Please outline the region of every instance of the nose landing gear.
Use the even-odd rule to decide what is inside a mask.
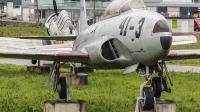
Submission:
[[[151,84],[154,91],[154,95],[156,98],[160,98],[162,91],[167,91],[165,92],[171,93],[171,90],[169,86],[168,87],[167,78],[168,78],[170,82],[171,86],[173,86],[173,85],[170,78],[166,65],[164,62],[162,62],[158,64],[158,67],[160,71],[159,72],[158,77],[153,77],[152,82],[152,84]],[[163,74],[163,70],[164,72],[163,68],[165,69],[166,75],[165,77]]]
[[[173,85],[169,76],[169,74],[165,63],[163,61],[160,63],[158,63],[159,72],[158,77],[155,77],[155,71],[153,68],[153,73],[150,74],[149,71],[150,71],[149,69],[150,67],[149,66],[145,66],[145,74],[141,74],[141,69],[138,74],[140,76],[144,76],[145,78],[145,82],[143,82],[140,86],[140,95],[137,99],[135,110],[135,112],[140,112],[141,108],[143,110],[152,110],[154,112],[156,111],[156,98],[160,98],[162,91],[167,91],[165,92],[171,93],[171,90],[169,86],[168,87],[167,79],[167,77],[171,84],[173,87]],[[163,68],[165,69],[166,75],[167,76],[163,76]],[[151,77],[153,77],[152,79],[151,81]]]
[[[149,71],[149,66],[146,66],[145,70],[145,74],[140,74],[140,70],[138,74],[140,76],[144,76],[145,78],[145,82],[143,82],[140,86],[140,96],[138,97],[137,98],[135,110],[135,112],[140,112],[141,107],[142,109],[143,110],[151,110],[156,111],[155,104],[156,106],[156,101],[154,97],[153,88],[151,87],[144,87],[150,85],[151,83],[150,77],[155,74],[150,74]]]

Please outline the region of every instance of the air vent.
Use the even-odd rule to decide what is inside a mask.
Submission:
[[[110,40],[109,42],[108,40],[110,48],[115,58],[119,58],[119,55],[114,45],[112,40]]]

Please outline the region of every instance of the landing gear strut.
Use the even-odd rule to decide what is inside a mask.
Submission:
[[[167,79],[168,79],[171,85],[172,86],[173,86],[172,82],[170,78],[169,73],[167,69],[166,65],[164,61],[159,61],[156,67],[158,67],[159,72],[158,77],[155,77],[155,71],[158,69],[154,69],[156,68],[150,70],[150,67],[148,66],[144,66],[146,67],[142,69],[146,72],[143,74],[141,74],[141,68],[139,71],[138,75],[140,76],[144,76],[145,78],[145,82],[143,82],[140,86],[140,95],[137,99],[136,105],[135,112],[140,112],[140,108],[142,108],[144,110],[152,110],[154,112],[156,111],[156,98],[160,98],[162,91],[165,91],[171,93],[171,90],[169,86],[168,87]],[[163,75],[163,71],[165,70],[166,74],[166,76]],[[153,77],[152,79],[151,81],[151,77]],[[149,72],[152,71],[152,73]],[[144,67],[143,65],[142,67]]]
[[[155,74],[150,74],[149,71],[149,66],[146,66],[145,69],[145,74],[140,74],[140,70],[138,75],[140,76],[144,76],[145,78],[145,82],[143,82],[140,86],[140,95],[141,96],[137,97],[137,100],[136,105],[135,112],[140,112],[140,108],[141,106],[143,110],[151,110],[156,111],[155,104],[156,106],[156,101],[154,97],[153,88],[151,87],[145,87],[146,85],[150,85],[151,83],[150,77]]]
[[[54,81],[53,86],[53,90],[54,92],[58,92],[60,100],[61,99],[66,99],[67,101],[71,99],[70,98],[69,88],[67,84],[66,79],[65,77],[60,76],[60,64],[61,66],[60,62],[56,62],[56,60],[53,64],[53,66],[48,79],[46,82],[45,86],[49,86],[51,78],[54,72],[54,70],[56,70],[55,73]]]
[[[170,78],[166,65],[163,61],[160,63],[158,63],[158,67],[160,71],[159,72],[158,77],[154,77],[152,80],[152,85],[151,85],[154,91],[154,95],[156,98],[160,98],[162,91],[167,91],[165,92],[171,93],[171,90],[169,86],[168,87],[167,78],[168,78],[170,82],[171,86],[173,86],[173,85]],[[163,70],[164,72],[163,68],[164,70],[165,68],[166,76],[163,75]]]

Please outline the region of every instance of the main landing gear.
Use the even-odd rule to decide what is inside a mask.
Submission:
[[[49,86],[50,84],[50,82],[54,72],[54,70],[56,70],[55,73],[54,81],[53,86],[53,90],[54,92],[58,92],[60,100],[61,99],[66,99],[67,101],[70,100],[70,96],[69,87],[67,84],[66,79],[65,77],[60,76],[60,66],[63,65],[59,63],[61,62],[55,61],[54,60],[53,66],[51,70],[48,78],[46,82],[45,86]]]
[[[165,91],[171,93],[171,89],[169,87],[167,82],[167,78],[168,78],[172,86],[174,86],[173,85],[169,76],[169,74],[165,63],[162,61],[163,62],[159,62],[157,66],[159,71],[158,77],[155,77],[155,72],[156,70],[151,67],[147,66],[146,65],[144,69],[145,73],[146,74],[141,74],[141,70],[139,70],[138,75],[140,76],[144,76],[145,78],[145,82],[143,82],[140,86],[140,95],[137,99],[135,110],[135,112],[140,112],[141,108],[143,110],[153,110],[151,111],[156,112],[156,98],[160,98],[162,91]],[[163,69],[165,69],[166,74],[165,78],[163,74]],[[152,73],[149,72],[152,71]]]

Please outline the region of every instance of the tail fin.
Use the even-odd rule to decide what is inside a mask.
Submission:
[[[88,27],[87,21],[86,18],[86,13],[85,0],[80,0],[81,4],[80,13],[80,27],[78,28],[80,28],[79,32],[81,32]]]

